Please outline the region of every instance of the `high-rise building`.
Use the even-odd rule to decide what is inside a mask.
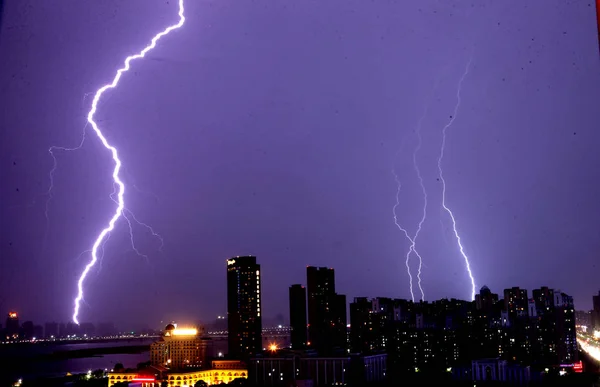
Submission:
[[[22,324],[21,329],[21,337],[27,340],[31,340],[34,336],[34,323],[31,321],[26,321]]]
[[[593,330],[595,330],[600,331],[600,292],[599,290],[598,295],[593,295],[593,300],[592,319],[591,317]]]
[[[159,340],[151,344],[150,351],[150,360],[152,365],[166,367],[173,370],[182,370],[188,368],[200,368],[206,365],[206,359],[212,355],[212,348],[210,339],[202,339],[203,329],[192,328],[178,329],[173,324],[169,324],[165,328],[163,335]]]
[[[45,335],[44,337],[49,339],[52,338],[57,338],[59,334],[58,325],[58,323],[54,322],[46,322],[45,325],[44,331]]]
[[[528,303],[527,290],[516,287],[512,287],[504,290],[504,298],[505,310],[508,316],[508,320],[510,324],[514,324],[514,323],[517,318],[524,317],[528,315]]]
[[[290,326],[291,328],[291,341],[292,349],[301,349],[307,346],[307,312],[306,289],[305,287],[299,284],[294,284],[289,289]]]
[[[394,301],[387,298],[377,298],[370,300],[365,297],[357,297],[350,305],[350,348],[352,353],[358,353],[367,354],[385,351],[388,332],[394,319]]]
[[[486,313],[490,313],[494,308],[498,301],[498,294],[494,294],[487,286],[483,286],[480,290],[480,293],[475,296],[476,308],[477,310],[482,311]]]
[[[557,343],[557,354],[559,363],[566,364],[573,363],[578,360],[578,347],[576,339],[576,328],[574,304],[573,297],[566,294],[558,290],[554,290],[554,296],[555,300],[554,304],[555,308],[556,332],[555,340]]]
[[[347,345],[346,310],[346,303],[345,296],[336,294],[334,272],[333,268],[307,266],[307,288],[309,332],[308,342],[310,347],[314,348],[323,353],[329,353],[339,349],[345,349]]]
[[[19,325],[19,321],[17,313],[13,311],[11,311],[10,313],[9,311],[6,321],[6,326],[5,330],[7,338],[17,338],[19,334],[20,327]]]
[[[227,285],[228,321],[228,339],[229,355],[235,357],[244,357],[259,353],[262,349],[262,339],[261,333],[262,329],[261,308],[261,284],[260,265],[256,263],[256,257],[252,256],[236,257],[227,260]]]

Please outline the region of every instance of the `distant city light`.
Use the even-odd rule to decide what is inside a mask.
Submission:
[[[16,318],[18,317],[16,312],[9,312],[9,318]]]
[[[273,351],[277,351],[278,350],[278,346],[275,344],[273,343],[269,345],[269,350],[275,352]]]

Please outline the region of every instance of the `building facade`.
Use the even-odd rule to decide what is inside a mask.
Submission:
[[[346,300],[344,295],[340,295],[335,292],[335,283],[334,270],[331,268],[307,266],[307,273],[308,328],[308,346],[315,349],[323,354],[329,354],[340,351],[345,352],[347,345],[347,327]]]
[[[314,387],[322,386],[343,385],[352,384],[361,385],[361,383],[382,381],[386,378],[387,355],[383,354],[368,356],[347,356],[331,357],[311,356],[305,352],[293,351],[289,353],[281,353],[272,357],[264,357],[251,358],[248,367],[249,381],[255,385],[260,386],[293,385],[300,381],[310,381]]]
[[[19,333],[20,329],[18,314],[13,311],[9,312],[6,320],[5,329],[5,335],[7,339],[15,339],[19,337]]]
[[[138,382],[144,387],[163,387],[165,383],[169,387],[182,387],[186,386],[190,387],[194,386],[196,382],[203,381],[209,385],[225,384],[240,378],[247,379],[248,373],[246,365],[240,361],[222,360],[216,360],[211,362],[210,367],[202,370],[184,371],[174,371],[166,370],[161,367],[149,367],[142,370],[114,372],[108,373],[108,387],[111,387],[117,383],[124,382],[133,383]]]
[[[262,344],[261,333],[262,329],[261,308],[261,284],[260,265],[256,263],[256,257],[252,256],[236,257],[227,260],[227,271],[228,345],[229,355],[235,358],[243,358],[258,353],[262,350]]]
[[[308,342],[307,327],[307,311],[306,288],[298,283],[289,287],[289,301],[290,317],[291,339],[291,343],[292,349],[302,349],[306,347]]]
[[[593,306],[591,319],[592,325],[594,331],[600,331],[600,292],[599,290],[598,295],[593,295]]]
[[[162,336],[159,340],[151,344],[150,351],[150,361],[153,366],[162,366],[174,370],[179,370],[204,367],[205,363],[208,358],[212,356],[212,344],[211,340],[203,337],[203,329],[190,328],[188,329],[177,329],[172,323],[166,326]]]
[[[356,298],[350,306],[351,327],[350,331],[351,353],[364,354],[387,353],[390,376],[394,381],[401,381],[403,376],[412,372],[433,372],[460,367],[471,369],[471,362],[480,359],[493,359],[506,362],[502,369],[511,371],[506,374],[511,378],[519,372],[513,365],[518,364],[535,366],[543,368],[576,363],[578,359],[573,298],[563,292],[543,287],[533,291],[533,298],[525,302],[526,290],[517,288],[506,289],[504,293],[509,299],[500,300],[485,286],[474,302],[452,299],[444,299],[431,302],[413,302],[408,300]]]

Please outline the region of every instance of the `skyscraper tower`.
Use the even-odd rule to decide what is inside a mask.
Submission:
[[[16,312],[12,311],[10,313],[9,311],[6,321],[6,326],[5,330],[6,332],[6,336],[12,338],[17,338],[19,334],[19,330],[20,328],[18,316]]]
[[[294,284],[289,289],[289,301],[290,315],[291,337],[291,341],[292,349],[301,349],[307,346],[307,312],[306,289],[305,287],[299,284]]]
[[[346,323],[347,321],[345,296],[336,294],[334,272],[333,268],[307,266],[307,286],[309,333],[308,343],[310,343],[309,347],[317,349],[320,353],[327,354],[339,349],[345,349],[347,342],[347,332]]]
[[[600,331],[600,291],[598,291],[598,295],[594,295],[593,298],[592,323],[592,329],[595,330]]]
[[[258,353],[262,348],[261,287],[260,265],[256,263],[256,257],[252,256],[238,257],[227,259],[227,293],[228,315],[228,347],[230,356],[241,358]]]

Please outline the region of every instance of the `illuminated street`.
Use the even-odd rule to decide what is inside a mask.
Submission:
[[[600,340],[592,335],[581,330],[578,330],[577,337],[577,341],[582,350],[591,356],[591,357],[600,362]]]

